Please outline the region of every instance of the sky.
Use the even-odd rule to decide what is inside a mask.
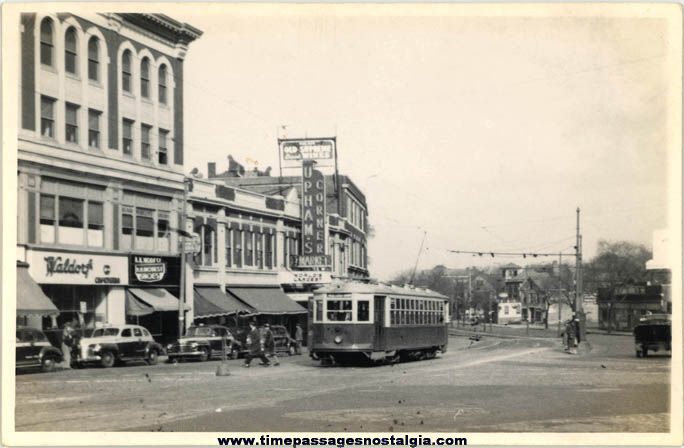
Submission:
[[[651,246],[653,230],[668,226],[668,195],[674,183],[667,167],[673,130],[670,118],[681,97],[670,66],[678,57],[662,18],[604,17],[592,13],[567,16],[428,14],[392,11],[389,4],[382,14],[319,9],[281,14],[263,7],[255,14],[222,9],[173,16],[201,29],[205,34],[190,46],[184,70],[186,171],[196,166],[206,175],[208,161],[217,162],[217,171],[226,170],[229,154],[246,165],[278,168],[277,137],[338,137],[339,169],[364,191],[375,236],[369,241],[370,275],[383,281],[417,264],[420,270],[440,264],[450,267],[526,261],[455,254],[448,250],[572,253],[574,244],[577,206],[581,209],[584,260],[594,256],[599,239],[627,240]]]

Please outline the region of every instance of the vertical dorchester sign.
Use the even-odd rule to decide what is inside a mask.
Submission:
[[[303,160],[302,165],[303,169],[302,186],[302,249],[301,254],[298,258],[297,267],[322,268],[330,265],[326,252],[326,204],[325,181],[321,172],[314,168],[314,160]]]

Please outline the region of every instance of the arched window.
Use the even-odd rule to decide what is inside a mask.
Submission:
[[[132,93],[131,88],[131,50],[125,50],[122,57],[122,86],[123,90],[127,92]]]
[[[77,74],[77,38],[76,31],[74,27],[70,27],[67,31],[65,37],[65,69],[68,73]]]
[[[41,24],[40,33],[40,44],[41,63],[49,66],[53,66],[53,52],[54,48],[53,37],[53,31],[52,20],[49,18],[44,18]]]
[[[94,36],[89,39],[88,46],[88,76],[90,80],[99,81],[99,42],[97,37]]]
[[[149,58],[145,57],[141,63],[141,71],[140,75],[141,79],[141,96],[145,98],[149,98]]]
[[[163,64],[159,66],[158,74],[159,82],[158,80],[159,87],[159,102],[163,104],[167,104],[167,73],[166,66]]]

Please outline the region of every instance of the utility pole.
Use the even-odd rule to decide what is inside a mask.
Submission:
[[[560,336],[561,332],[561,308],[562,302],[561,304],[562,294],[562,280],[561,273],[562,255],[563,254],[559,253],[559,258],[558,273],[559,277],[558,300],[558,333]]]
[[[183,200],[181,217],[181,221],[178,226],[180,230],[179,234],[180,238],[180,289],[179,299],[178,322],[178,338],[183,337],[184,321],[185,316],[184,312],[186,281],[185,277],[186,273],[186,249],[185,245],[186,223],[186,210],[188,190],[188,179],[184,177],[183,184],[184,182]]]
[[[580,208],[577,206],[576,213],[576,258],[575,281],[575,309],[576,315],[579,320],[578,334],[580,343],[585,341],[586,334],[585,327],[586,320],[583,310],[583,283],[582,260],[582,236],[580,232]]]

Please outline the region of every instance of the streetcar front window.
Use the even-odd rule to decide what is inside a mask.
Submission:
[[[335,321],[339,322],[352,320],[352,300],[327,300],[327,321]]]
[[[363,301],[359,300],[357,304],[357,321],[361,322],[365,322],[369,321],[369,301]]]
[[[323,319],[323,301],[321,300],[316,300],[315,303],[315,310],[316,314],[315,315],[315,320],[320,323]]]

